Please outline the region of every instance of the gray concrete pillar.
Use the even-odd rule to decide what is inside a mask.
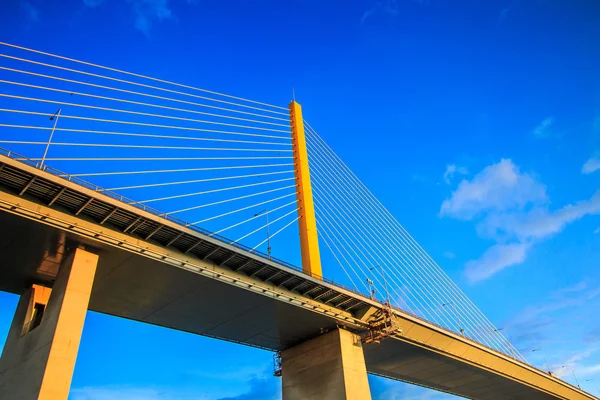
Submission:
[[[34,284],[20,298],[0,361],[0,400],[67,400],[72,377],[97,264],[98,256],[78,248],[61,263],[56,280],[52,289]]]
[[[342,329],[337,329],[305,342],[282,352],[282,380],[283,400],[370,400],[371,398],[364,356],[360,337]]]

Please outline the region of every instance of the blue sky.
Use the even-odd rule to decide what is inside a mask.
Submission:
[[[546,358],[551,368],[572,382],[571,366],[586,390],[595,391],[591,378],[600,381],[600,327],[594,314],[600,303],[600,77],[600,5],[597,1],[503,0],[482,2],[463,0],[330,1],[296,0],[287,2],[210,0],[85,0],[35,1],[7,0],[0,5],[0,40],[283,106],[290,100],[292,87],[310,123],[470,297],[534,365],[542,367]],[[280,381],[271,376],[271,353],[96,314],[89,312],[72,386],[72,399],[279,399]],[[443,396],[404,384],[371,378],[374,398],[438,398]],[[0,294],[0,336],[5,336],[16,304],[16,296]]]

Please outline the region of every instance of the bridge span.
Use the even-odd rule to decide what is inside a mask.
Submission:
[[[11,150],[0,150],[0,289],[20,296],[0,362],[0,400],[67,400],[87,310],[275,351],[278,356],[284,400],[370,400],[368,372],[473,399],[592,399],[596,398],[548,372],[532,367],[514,347],[303,118],[301,106],[294,100],[286,107],[225,94],[19,46],[0,42],[0,145]],[[271,243],[276,236],[278,249],[299,250],[301,269],[273,257]],[[344,287],[323,277],[322,263],[349,287]],[[290,234],[292,225],[298,228],[299,241]],[[115,193],[132,193],[132,200]]]
[[[359,339],[368,337],[373,315],[385,311],[386,305],[330,282],[307,275],[296,268],[199,230],[174,222],[135,204],[128,204],[96,187],[77,183],[69,176],[56,171],[36,169],[36,163],[5,151],[0,157],[0,250],[2,260],[0,271],[0,290],[22,295],[32,284],[50,288],[55,284],[60,265],[66,262],[72,253],[83,249],[99,256],[89,300],[89,310],[279,352],[283,355],[284,398],[291,385],[320,385],[326,382],[301,382],[290,375],[294,373],[302,376],[302,367],[321,371],[324,367],[317,356],[303,367],[293,365],[299,348],[339,330],[352,333],[353,346],[362,347],[367,372],[474,399],[591,399],[595,397],[539,369],[405,312],[393,309],[398,327],[378,343]],[[6,397],[9,381],[4,380],[0,392]],[[337,398],[361,398],[340,394]]]

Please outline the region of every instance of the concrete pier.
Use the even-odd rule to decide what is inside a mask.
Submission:
[[[81,249],[76,249],[61,262],[53,288],[36,285],[31,286],[20,298],[0,361],[0,400],[66,400],[68,396],[97,264],[99,256]]]
[[[370,400],[371,398],[364,356],[360,338],[350,332],[341,329],[337,329],[283,351],[282,356],[283,400]]]

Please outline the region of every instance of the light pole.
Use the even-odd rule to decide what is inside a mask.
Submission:
[[[464,330],[461,325],[462,325],[461,322],[460,317],[458,314],[456,315],[458,322],[460,334],[464,336]],[[447,306],[452,305],[455,303],[452,301],[450,302],[449,302],[441,304],[442,307],[446,307]]]
[[[543,356],[547,369],[548,373],[550,373],[550,370],[548,362],[544,354]],[[535,352],[543,350],[540,348],[538,349],[533,349],[532,352]]]
[[[52,129],[41,160],[40,167],[42,170],[46,157],[47,153],[53,137],[54,133],[55,132],[58,120],[61,113],[61,109],[59,108],[57,112],[51,117],[50,116],[50,121],[54,121],[53,127]]]
[[[507,334],[504,335],[500,334],[501,338],[505,340],[508,348],[509,348],[510,351],[513,358],[516,358],[515,355],[514,349],[509,340]],[[496,328],[492,331],[494,332],[497,332],[504,331],[504,327],[500,328]]]
[[[600,389],[595,379],[587,379],[586,382],[594,382],[595,385],[599,395],[600,395]]]
[[[386,296],[386,301],[388,306],[391,305],[390,300],[387,281],[385,276],[384,274],[384,270],[383,266],[379,265],[370,268],[368,269],[372,272],[376,269],[380,269],[380,273],[382,277],[384,283],[384,287]]]
[[[581,389],[579,382],[575,374],[574,369],[573,367],[570,367],[571,370],[575,381],[576,382],[579,389]],[[566,366],[564,365],[560,368],[566,368]]]
[[[268,258],[271,259],[271,248],[270,239],[269,218],[269,213],[268,209],[265,209],[253,215],[256,217],[264,213],[266,216],[266,221],[267,241],[267,250]]]
[[[369,296],[371,300],[375,300],[375,295],[376,291],[374,287],[374,282],[370,279],[367,278],[366,282],[370,289],[369,290]]]

